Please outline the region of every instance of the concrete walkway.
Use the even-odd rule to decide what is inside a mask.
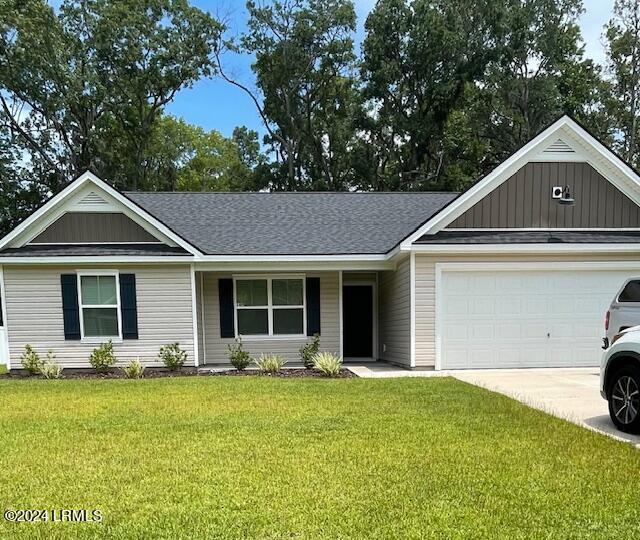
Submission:
[[[498,392],[518,400],[530,406],[623,441],[630,442],[640,449],[640,436],[626,434],[617,430],[609,418],[607,403],[599,394],[599,368],[555,368],[551,369],[459,370],[448,372],[460,380]]]

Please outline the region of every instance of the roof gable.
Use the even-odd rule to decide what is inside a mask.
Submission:
[[[516,174],[526,163],[539,161],[564,162],[583,162],[588,164],[635,205],[640,205],[640,180],[635,172],[617,156],[568,116],[564,116],[547,128],[437,214],[429,219],[401,243],[401,249],[410,249],[412,243],[424,235],[435,234],[449,226],[490,193]]]
[[[0,249],[22,247],[39,237],[65,215],[76,213],[86,214],[93,213],[102,213],[121,214],[125,218],[119,218],[118,225],[135,227],[138,235],[135,241],[139,241],[143,234],[147,234],[145,241],[152,239],[163,243],[171,247],[180,247],[193,254],[198,254],[197,250],[186,241],[155,217],[90,172],[86,172],[59,193],[51,198],[36,211],[13,230],[0,240]]]
[[[516,173],[485,196],[447,226],[447,229],[583,229],[608,228],[640,228],[640,207],[600,174],[589,164],[584,162],[530,161],[520,168]],[[561,192],[566,184],[576,204],[570,206],[558,204],[558,198],[554,196],[554,189]]]
[[[31,244],[93,244],[126,243],[162,243],[157,237],[120,211],[103,212],[70,211],[63,214],[28,243]]]

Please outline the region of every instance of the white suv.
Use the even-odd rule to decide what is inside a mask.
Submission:
[[[635,277],[627,280],[617,293],[606,314],[605,321],[605,328],[606,336],[604,339],[604,349],[607,349],[612,342],[613,337],[625,329],[640,325],[640,277]]]
[[[633,326],[611,337],[610,344],[602,358],[600,374],[600,388],[601,394],[608,402],[610,418],[619,430],[630,433],[640,433],[640,326]]]

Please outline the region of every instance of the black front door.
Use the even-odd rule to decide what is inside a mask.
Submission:
[[[360,357],[369,358],[373,357],[373,287],[369,285],[360,285],[356,286],[344,285],[343,290],[343,353],[345,358],[354,358]]]

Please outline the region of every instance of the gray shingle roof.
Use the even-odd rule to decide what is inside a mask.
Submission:
[[[127,196],[205,254],[244,255],[276,255],[381,254],[389,251],[457,196],[456,193],[422,192],[366,193],[231,193],[209,192],[205,193],[185,192],[162,193],[154,192],[127,192]]]
[[[523,244],[546,243],[640,243],[640,233],[624,231],[619,232],[601,231],[470,231],[459,230],[461,231],[442,231],[433,235],[425,235],[418,239],[414,244],[459,244]]]
[[[27,245],[17,248],[6,248],[0,253],[0,257],[69,256],[108,256],[112,255],[127,256],[132,256],[147,255],[151,256],[184,255],[191,255],[180,247],[173,247],[160,244],[103,244],[101,245]]]

